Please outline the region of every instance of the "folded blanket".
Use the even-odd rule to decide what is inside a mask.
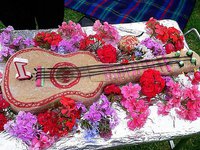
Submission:
[[[196,0],[65,0],[65,8],[69,8],[84,14],[87,16],[92,17],[98,19],[102,21],[106,21],[112,24],[124,23],[135,22],[145,21],[149,19],[151,17],[153,17],[159,20],[164,19],[171,19],[177,21],[181,29],[184,29],[193,9],[195,5]]]

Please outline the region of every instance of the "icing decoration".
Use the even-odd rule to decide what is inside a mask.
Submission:
[[[189,49],[186,53],[187,56],[191,57],[193,55],[193,51]]]
[[[171,68],[167,63],[167,61],[165,57],[163,56],[162,56],[166,65],[167,71],[170,72],[171,72]]]
[[[191,58],[191,63],[195,65],[196,65],[196,58],[192,57],[194,58]]]
[[[180,57],[180,51],[178,51],[175,53],[175,57]]]
[[[184,66],[184,62],[182,60],[181,62],[180,60],[179,65],[180,68]]]
[[[41,87],[41,86],[42,82],[41,84],[42,80],[41,82],[42,78],[37,78],[36,81],[36,87]],[[41,66],[38,66],[37,69],[38,75],[42,76],[42,70]]]
[[[13,58],[15,59],[13,60],[17,73],[15,77],[16,79],[21,80],[30,79],[31,77],[31,73],[26,71],[25,68],[25,67],[28,63],[28,59],[17,58]]]

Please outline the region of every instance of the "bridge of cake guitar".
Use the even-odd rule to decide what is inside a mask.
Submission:
[[[2,91],[5,98],[11,105],[14,110],[18,111],[22,110],[27,111],[37,112],[56,104],[60,97],[63,96],[70,97],[87,105],[89,105],[99,98],[104,86],[111,83],[122,84],[130,82],[137,81],[144,71],[149,68],[153,68],[160,71],[162,75],[175,75],[184,72],[188,72],[200,66],[200,60],[198,55],[194,52],[190,53],[182,52],[180,54],[176,53],[172,53],[168,55],[149,60],[134,61],[124,65],[119,63],[109,64],[102,64],[92,53],[80,51],[72,54],[62,55],[38,48],[27,49],[21,50],[16,53],[7,61],[2,82]]]

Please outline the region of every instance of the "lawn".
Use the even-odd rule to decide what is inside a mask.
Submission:
[[[141,150],[150,150],[154,149],[159,150],[168,150],[170,149],[169,145],[167,141],[163,141],[161,142],[156,142],[138,145],[132,145],[123,147],[111,148],[111,149],[123,150],[121,149],[130,150],[136,149]],[[187,31],[192,28],[196,28],[200,33],[200,0],[196,0],[196,4],[191,16],[186,27],[183,32],[185,33]],[[184,140],[182,143],[183,146],[180,148],[178,149],[187,150],[196,150],[200,149],[200,135],[194,135]],[[190,48],[200,54],[200,41],[196,38],[195,34],[191,34],[187,36],[186,35],[186,40]],[[65,11],[65,15],[64,20],[66,21],[71,20],[75,22],[78,22],[84,15],[74,11],[67,9]],[[181,140],[179,139],[175,139],[175,143],[177,143]],[[0,23],[0,29],[4,27],[3,24]]]

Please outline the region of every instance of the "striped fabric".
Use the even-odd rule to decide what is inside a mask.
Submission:
[[[178,22],[181,29],[185,29],[184,28],[189,18],[195,4],[195,0],[65,0],[65,8],[69,8],[82,13],[88,16],[98,19],[102,21],[106,21],[112,24],[135,22],[145,21],[149,19],[151,17],[153,17],[159,20],[164,19],[170,19],[174,20]]]

